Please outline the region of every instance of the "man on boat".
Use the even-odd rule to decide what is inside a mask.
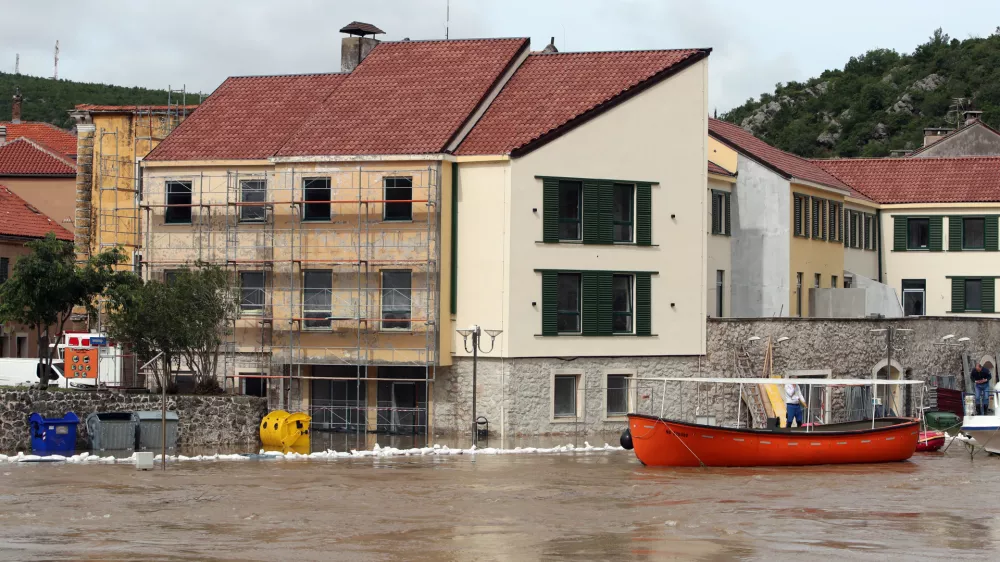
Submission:
[[[784,389],[786,408],[786,428],[791,429],[793,420],[797,422],[798,427],[802,427],[803,423],[803,413],[806,402],[798,385],[789,383],[784,385]]]
[[[988,369],[983,367],[978,361],[972,372],[971,377],[975,385],[975,389],[976,409],[977,415],[987,415],[989,404],[989,386],[991,375]]]

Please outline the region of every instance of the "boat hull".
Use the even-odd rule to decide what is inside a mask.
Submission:
[[[931,452],[938,451],[945,443],[945,433],[940,431],[921,431],[919,437],[918,443],[916,448],[916,452]]]
[[[970,436],[973,440],[975,445],[985,448],[988,452],[1000,454],[1000,416],[992,415],[975,415],[964,417],[961,431]]]
[[[629,414],[629,427],[636,456],[644,465],[651,466],[695,467],[701,466],[720,467],[794,466],[835,464],[896,462],[909,459],[915,452],[919,436],[919,420],[907,418],[891,418],[876,420],[876,429],[870,429],[871,422],[825,425],[822,430],[804,431],[778,431],[723,428],[670,420],[637,414]]]

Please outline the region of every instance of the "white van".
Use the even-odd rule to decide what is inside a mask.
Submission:
[[[0,386],[21,387],[27,387],[38,382],[37,372],[38,358],[0,358]],[[54,359],[51,369],[49,385],[53,387],[66,388],[78,388],[78,385],[71,385],[62,372],[64,367],[62,360]]]

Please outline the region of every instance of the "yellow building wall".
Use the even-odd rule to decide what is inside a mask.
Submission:
[[[63,178],[9,177],[0,176],[0,184],[9,188],[12,192],[20,197],[67,230],[73,233],[74,229],[73,217],[75,212],[76,194],[76,182],[74,177]]]
[[[724,168],[731,173],[737,173],[738,153],[729,147],[723,144],[713,137],[708,136],[708,160]]]
[[[797,308],[798,298],[797,273],[803,273],[801,302],[802,306],[801,316],[805,317],[809,316],[809,289],[815,288],[815,275],[820,274],[820,288],[831,288],[831,276],[838,276],[838,286],[842,286],[844,263],[844,243],[794,236],[794,195],[797,194],[822,198],[843,203],[844,196],[834,192],[792,183],[789,203],[790,245],[789,267],[790,283],[790,307],[789,316],[799,315]],[[809,225],[811,225],[811,204],[809,210]]]

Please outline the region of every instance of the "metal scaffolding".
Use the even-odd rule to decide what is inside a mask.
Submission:
[[[190,172],[169,168],[146,169],[141,208],[143,276],[147,279],[165,280],[171,271],[201,262],[225,267],[240,299],[237,315],[229,320],[221,377],[230,391],[266,393],[272,407],[311,411],[319,429],[425,432],[429,423],[428,404],[438,357],[440,232],[440,169],[438,165],[394,167],[373,163],[276,171],[270,168]]]

